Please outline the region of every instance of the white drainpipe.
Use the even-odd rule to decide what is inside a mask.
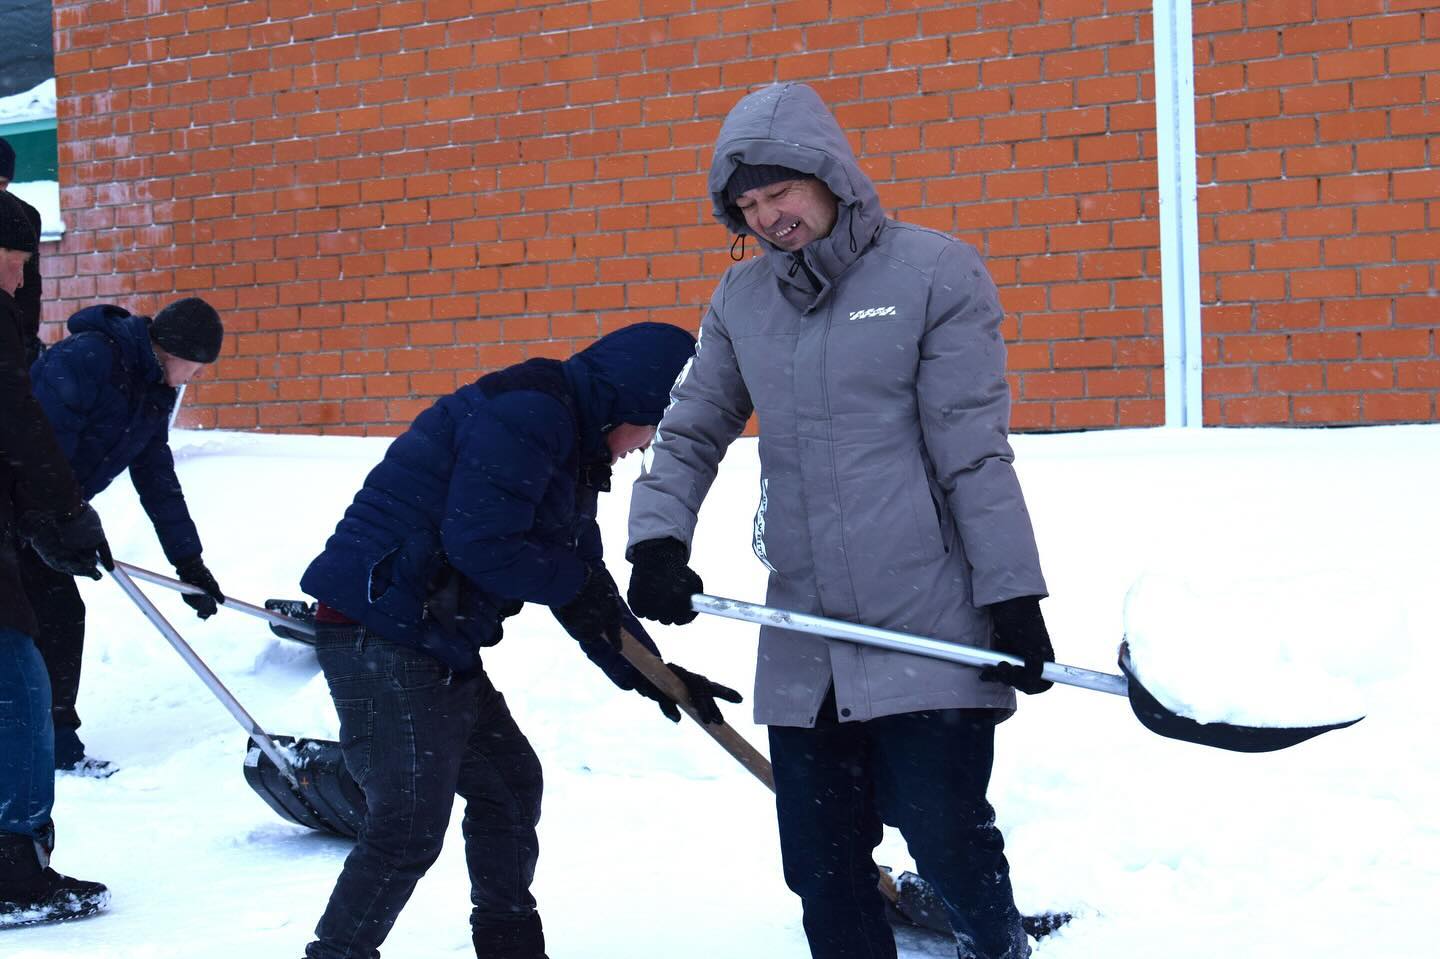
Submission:
[[[1201,427],[1203,422],[1201,307],[1199,274],[1192,13],[1190,0],[1152,0],[1153,15],[1162,272],[1162,297],[1165,368],[1165,425]]]

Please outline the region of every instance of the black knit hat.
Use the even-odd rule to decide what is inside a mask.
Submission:
[[[7,191],[0,191],[0,248],[32,254],[37,252],[38,245],[36,235],[22,202]]]
[[[811,178],[811,175],[788,167],[777,165],[754,165],[741,162],[737,165],[726,184],[724,192],[726,206],[734,206],[741,195],[750,190],[787,180]]]
[[[4,138],[0,136],[0,179],[13,180],[16,166],[16,153],[12,145]]]
[[[215,309],[200,298],[186,298],[166,306],[155,316],[150,325],[150,339],[168,353],[181,359],[209,364],[218,358],[223,339],[223,326],[219,315]]]

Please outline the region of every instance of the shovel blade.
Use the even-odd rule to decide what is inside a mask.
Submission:
[[[1259,727],[1219,722],[1202,723],[1174,712],[1162,704],[1137,678],[1131,666],[1128,646],[1122,644],[1119,665],[1128,681],[1128,699],[1135,716],[1149,730],[1167,738],[1209,747],[1248,753],[1270,752],[1294,746],[1327,732],[1348,727],[1359,722],[1361,718],[1330,724],[1295,727]]]
[[[292,784],[269,757],[252,743],[245,759],[244,776],[251,788],[284,819],[308,828],[351,839],[357,838],[365,817],[366,807],[364,795],[345,766],[339,744],[331,741],[275,736],[273,741],[294,756],[292,767],[296,782]]]
[[[293,620],[309,628],[309,632],[299,629],[294,629],[272,622],[268,628],[278,637],[312,646],[316,643],[313,631],[315,624],[315,604],[300,599],[289,599],[271,598],[264,601],[264,609]]]

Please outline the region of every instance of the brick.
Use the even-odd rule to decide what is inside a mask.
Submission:
[[[1436,400],[1432,394],[1420,393],[1381,393],[1367,392],[1362,398],[1364,422],[1425,422],[1435,420]]]
[[[1281,395],[1270,397],[1243,397],[1226,400],[1221,405],[1223,422],[1228,425],[1247,426],[1284,423],[1289,421],[1289,401]]]
[[[1115,405],[1112,400],[1082,400],[1057,402],[1054,407],[1055,426],[1060,429],[1082,429],[1112,426],[1116,424],[1117,414]]]
[[[1293,417],[1297,423],[1326,424],[1347,424],[1360,422],[1360,397],[1354,394],[1321,395],[1298,398],[1292,404]]]

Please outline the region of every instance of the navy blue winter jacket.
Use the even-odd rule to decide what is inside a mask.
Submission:
[[[202,553],[202,544],[183,497],[168,442],[169,419],[177,398],[177,390],[167,385],[149,339],[149,320],[113,305],[99,305],[76,312],[67,323],[70,335],[41,354],[30,369],[33,389],[52,426],[87,501],[97,495],[127,468],[168,560],[177,565]]]
[[[669,324],[641,323],[613,332],[564,362],[537,359],[491,374],[448,395],[420,414],[368,476],[321,553],[303,575],[301,586],[308,594],[390,640],[423,651],[462,672],[478,665],[478,648],[498,642],[501,620],[529,601],[559,608],[579,594],[590,564],[602,562],[601,538],[594,517],[597,484],[584,481],[596,466],[608,476],[609,455],[603,434],[617,424],[657,425],[668,402],[669,389],[694,352],[694,340],[688,332]],[[586,650],[619,686],[635,685],[627,664],[607,648]],[[638,639],[645,636],[637,621],[627,616],[627,626]]]

